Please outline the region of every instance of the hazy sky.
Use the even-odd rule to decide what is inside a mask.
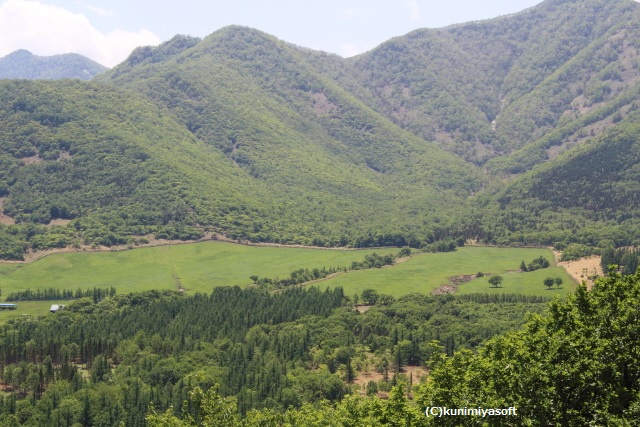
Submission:
[[[203,37],[226,25],[237,24],[256,28],[297,45],[349,56],[367,51],[392,37],[405,34],[415,29],[427,27],[434,28],[452,24],[490,18],[519,11],[538,4],[541,0],[273,0],[237,0],[223,1],[185,0],[179,1],[149,0],[0,0],[0,57],[21,48],[38,55],[49,55],[71,52],[80,53],[108,66],[113,66],[125,59],[133,48],[142,45],[154,45],[169,39],[177,33]]]

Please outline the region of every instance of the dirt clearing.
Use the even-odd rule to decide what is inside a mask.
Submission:
[[[590,257],[579,259],[580,260],[558,262],[557,265],[563,267],[578,283],[582,283],[584,281],[589,289],[593,286],[594,280],[589,278],[596,275],[599,276],[603,276],[603,272],[601,266],[601,256],[590,256]]]

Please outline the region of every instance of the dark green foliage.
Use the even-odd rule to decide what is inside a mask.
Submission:
[[[544,268],[549,268],[550,264],[548,260],[542,256],[541,256],[537,258],[536,258],[523,269],[524,261],[521,263],[520,268],[523,271],[533,271]]]
[[[77,291],[52,288],[41,290],[32,291],[29,289],[22,291],[10,293],[6,298],[6,302],[17,301],[30,301],[53,300],[68,300],[89,297],[93,298],[94,302],[97,302],[108,296],[112,296],[115,295],[116,291],[114,287],[108,288],[95,288],[83,290],[79,289],[75,290]]]
[[[373,289],[366,289],[362,291],[362,299],[365,304],[371,305],[375,305],[379,298],[379,295],[377,291]]]
[[[572,243],[563,248],[562,254],[561,261],[566,261],[575,260],[592,255],[593,253],[593,248],[582,244]]]
[[[382,256],[374,252],[370,255],[366,255],[364,261],[354,261],[349,268],[345,267],[315,268],[311,270],[307,269],[300,269],[292,272],[288,278],[282,279],[261,278],[257,276],[250,276],[251,280],[253,280],[255,284],[263,286],[272,286],[277,288],[281,288],[300,284],[328,277],[330,275],[340,271],[345,272],[351,270],[359,270],[375,268],[381,268],[381,267],[394,264],[395,260],[401,254],[395,255],[389,254]]]
[[[611,265],[617,266],[622,274],[627,275],[635,274],[640,263],[640,251],[637,247],[631,248],[623,248],[615,249],[612,247],[608,247],[601,252],[601,264],[603,271],[608,271]]]
[[[358,262],[353,262],[351,265],[351,270],[357,270],[375,268],[381,268],[381,267],[394,264],[396,256],[389,254],[382,256],[375,253],[365,256],[364,261]]]
[[[211,295],[186,296],[167,291],[113,296],[98,303],[85,299],[72,303],[65,310],[37,321],[19,319],[0,326],[0,380],[15,390],[0,405],[0,416],[16,414],[18,406],[33,396],[38,403],[24,419],[32,421],[39,417],[49,423],[67,408],[61,402],[74,406],[73,417],[83,418],[96,425],[101,417],[110,420],[107,425],[142,425],[150,401],[160,413],[172,405],[176,414],[182,417],[193,414],[191,406],[182,406],[190,391],[199,386],[204,390],[218,384],[214,390],[222,397],[234,396],[239,413],[245,414],[252,408],[270,408],[277,411],[327,399],[338,402],[350,391],[345,383],[356,378],[356,365],[371,355],[381,362],[385,360],[390,381],[404,365],[420,365],[435,355],[433,342],[438,339],[447,355],[460,348],[474,348],[486,338],[520,325],[525,311],[542,311],[545,300],[519,295],[477,295],[433,297],[414,295],[373,307],[363,315],[341,306],[345,297],[341,290],[325,291],[292,288],[273,295],[258,289],[216,288]],[[79,368],[88,369],[89,379],[82,378]]]
[[[498,275],[494,275],[496,276],[491,276],[488,281],[492,286],[497,288],[498,287],[502,284],[503,280],[503,277]]]
[[[549,289],[555,284],[555,279],[552,277],[546,277],[543,282],[545,286]]]
[[[406,257],[411,256],[412,250],[411,252],[411,248],[407,247],[406,247],[402,249],[401,250],[398,254],[398,257]]]
[[[457,246],[455,241],[449,238],[444,240],[443,240],[427,245],[422,245],[421,247],[423,252],[451,252],[455,251]]]
[[[592,250],[587,247],[595,247],[603,240],[611,241],[616,247],[634,245],[638,239],[639,227],[634,213],[638,210],[639,191],[635,174],[638,162],[640,126],[634,123],[638,118],[635,112],[619,125],[616,130],[605,133],[591,143],[571,150],[522,177],[497,194],[496,203],[488,202],[484,207],[485,213],[492,217],[493,231],[490,236],[491,240],[506,243],[516,241],[527,244],[553,245],[560,242],[565,246],[565,260],[590,255]]]

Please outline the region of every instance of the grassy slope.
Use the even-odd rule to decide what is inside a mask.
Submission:
[[[391,267],[381,269],[352,272],[340,275],[325,282],[331,286],[342,286],[348,296],[360,292],[371,287],[381,293],[397,296],[415,292],[428,293],[448,282],[449,277],[459,275],[474,274],[480,271],[487,273],[502,274],[505,280],[504,285],[499,289],[490,288],[486,278],[479,279],[463,284],[457,291],[462,293],[477,292],[490,292],[521,293],[547,296],[553,293],[566,293],[575,289],[575,284],[566,272],[560,266],[525,274],[505,273],[510,270],[517,270],[521,261],[528,262],[541,255],[552,261],[554,255],[547,249],[513,249],[486,247],[465,247],[450,253],[422,254],[413,257],[410,261]],[[546,276],[562,277],[566,284],[558,291],[547,292],[542,282]]]

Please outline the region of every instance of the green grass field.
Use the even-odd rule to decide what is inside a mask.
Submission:
[[[50,288],[71,289],[114,286],[118,293],[123,293],[156,289],[177,289],[179,283],[190,292],[210,292],[214,287],[229,285],[246,285],[251,283],[250,276],[254,275],[271,278],[288,276],[295,269],[348,266],[353,261],[363,260],[365,255],[375,252],[382,254],[396,253],[399,249],[365,250],[335,250],[247,246],[215,241],[143,248],[117,252],[85,253],[80,252],[54,254],[28,264],[0,264],[0,286],[3,298],[12,292],[28,289],[36,290]]]
[[[572,277],[570,277],[564,268],[560,267],[549,267],[551,268],[542,269],[531,272],[523,273],[509,272],[502,274],[504,280],[500,288],[493,288],[488,282],[489,277],[479,278],[466,283],[458,288],[458,293],[520,293],[530,295],[550,297],[557,295],[563,296],[575,291],[577,285]],[[542,282],[548,277],[559,277],[563,280],[563,284],[559,288],[554,285],[550,291]]]
[[[339,275],[322,283],[332,287],[342,286],[348,295],[360,294],[364,289],[371,288],[383,294],[388,294],[396,297],[410,293],[429,293],[444,284],[448,283],[450,276],[471,275],[478,272],[498,274],[505,278],[501,288],[493,288],[489,285],[487,277],[476,279],[458,286],[457,293],[517,293],[550,296],[558,294],[564,295],[575,290],[576,284],[563,268],[554,266],[529,273],[512,273],[508,272],[518,269],[521,261],[530,262],[536,257],[543,256],[553,263],[553,253],[547,249],[523,249],[484,247],[463,247],[454,252],[444,253],[426,253],[416,255],[406,262],[390,267],[380,269],[357,271]],[[548,291],[542,281],[548,276],[561,277],[565,283],[561,288]]]
[[[48,313],[52,304],[68,304],[70,301],[25,301],[23,302],[14,302],[18,305],[16,310],[0,310],[0,323],[13,318],[24,316],[29,316],[33,319]]]
[[[70,289],[113,286],[121,293],[158,289],[177,289],[178,282],[190,292],[210,292],[215,286],[251,284],[251,275],[273,278],[287,276],[296,269],[346,266],[370,253],[396,253],[398,249],[348,251],[342,250],[245,246],[223,242],[211,241],[200,243],[144,248],[118,252],[55,254],[27,264],[0,264],[0,283],[3,299],[12,292],[28,289],[32,290],[49,288]],[[348,296],[368,288],[397,297],[409,293],[428,293],[448,282],[450,277],[481,272],[503,275],[504,281],[500,288],[490,287],[487,276],[463,284],[458,288],[457,293],[519,293],[544,296],[563,295],[573,291],[577,285],[563,269],[555,266],[529,273],[515,273],[521,261],[528,263],[541,255],[552,261],[554,256],[548,249],[521,249],[482,247],[464,247],[449,253],[424,253],[413,256],[409,261],[386,268],[348,272],[319,283],[321,287],[343,287]],[[18,302],[18,311],[0,311],[0,321],[26,314],[35,315],[46,314],[52,302]],[[562,277],[564,284],[560,289],[547,290],[543,284],[544,277]]]

